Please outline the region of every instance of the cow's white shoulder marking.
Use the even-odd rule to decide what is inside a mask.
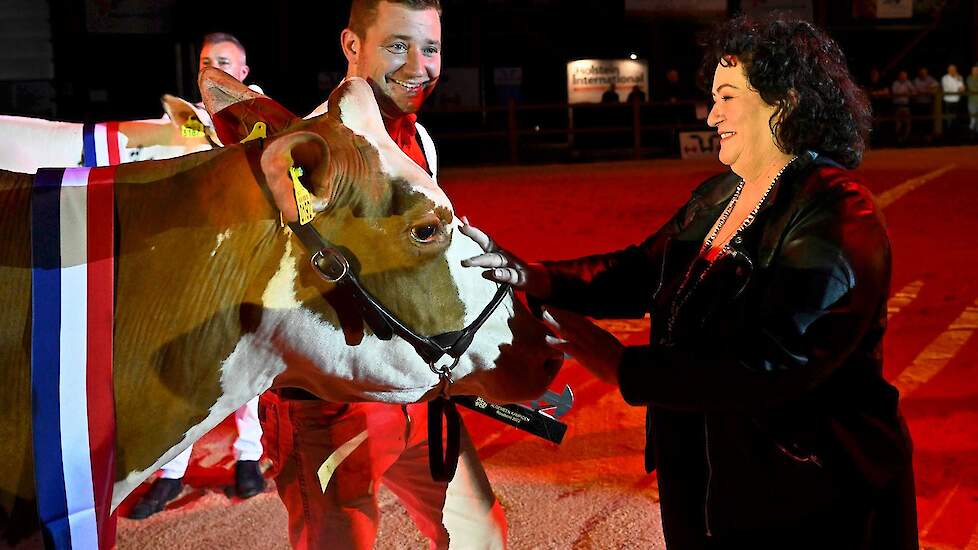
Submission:
[[[295,289],[298,278],[297,260],[292,256],[292,240],[287,238],[284,253],[280,261],[278,269],[269,281],[262,295],[262,305],[269,309],[289,309],[301,307]]]
[[[210,409],[206,418],[198,424],[188,429],[180,443],[171,448],[147,469],[131,472],[122,480],[115,483],[113,489],[112,506],[113,510],[138,486],[160,468],[178,455],[253,397],[270,388],[274,378],[285,370],[285,364],[280,355],[267,345],[268,336],[260,327],[257,333],[244,335],[227,359],[222,363],[220,380],[221,395]]]

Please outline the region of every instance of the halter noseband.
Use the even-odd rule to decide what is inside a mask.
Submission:
[[[490,301],[470,324],[461,330],[448,332],[432,336],[421,335],[410,328],[368,291],[351,268],[349,261],[341,251],[324,239],[320,233],[309,223],[304,225],[293,222],[288,225],[298,237],[308,251],[313,251],[310,262],[315,271],[325,280],[331,283],[348,287],[356,299],[366,323],[378,338],[388,341],[395,334],[410,344],[421,358],[439,378],[442,386],[441,394],[429,403],[428,417],[429,439],[429,460],[432,477],[439,482],[451,480],[456,470],[460,446],[459,441],[460,423],[459,416],[454,404],[448,396],[448,386],[452,383],[451,374],[472,342],[475,335],[511,291],[511,284],[501,284]],[[446,420],[447,432],[447,448],[442,453],[442,419],[443,414]],[[449,364],[437,366],[437,362],[446,355],[454,360]]]

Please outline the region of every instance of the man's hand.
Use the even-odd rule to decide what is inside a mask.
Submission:
[[[556,336],[546,336],[547,343],[552,347],[573,357],[598,378],[610,384],[618,385],[618,371],[625,347],[615,336],[599,327],[583,316],[547,306],[544,310],[543,320]]]
[[[475,241],[483,250],[483,254],[463,260],[462,265],[466,267],[477,267],[486,268],[483,277],[501,283],[507,283],[531,295],[541,299],[547,298],[550,293],[550,279],[549,274],[542,265],[527,263],[508,251],[499,247],[491,238],[478,228],[468,224],[468,220],[462,217],[463,224],[459,228],[462,233]]]

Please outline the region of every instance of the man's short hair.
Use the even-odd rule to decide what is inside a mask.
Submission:
[[[348,26],[354,33],[362,39],[366,39],[366,30],[376,21],[378,6],[381,2],[386,2],[401,5],[412,10],[419,10],[434,9],[440,14],[442,13],[440,0],[353,0],[350,15]]]
[[[246,55],[246,50],[240,41],[232,34],[223,32],[215,32],[204,35],[202,46],[215,45],[220,43],[229,42],[235,45],[240,49],[242,53]]]

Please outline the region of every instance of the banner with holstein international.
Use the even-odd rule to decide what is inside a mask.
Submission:
[[[624,101],[636,86],[649,97],[648,64],[646,60],[634,60],[622,59],[616,60],[584,59],[567,63],[568,103],[595,103],[600,102],[604,93],[613,87],[620,101]]]

